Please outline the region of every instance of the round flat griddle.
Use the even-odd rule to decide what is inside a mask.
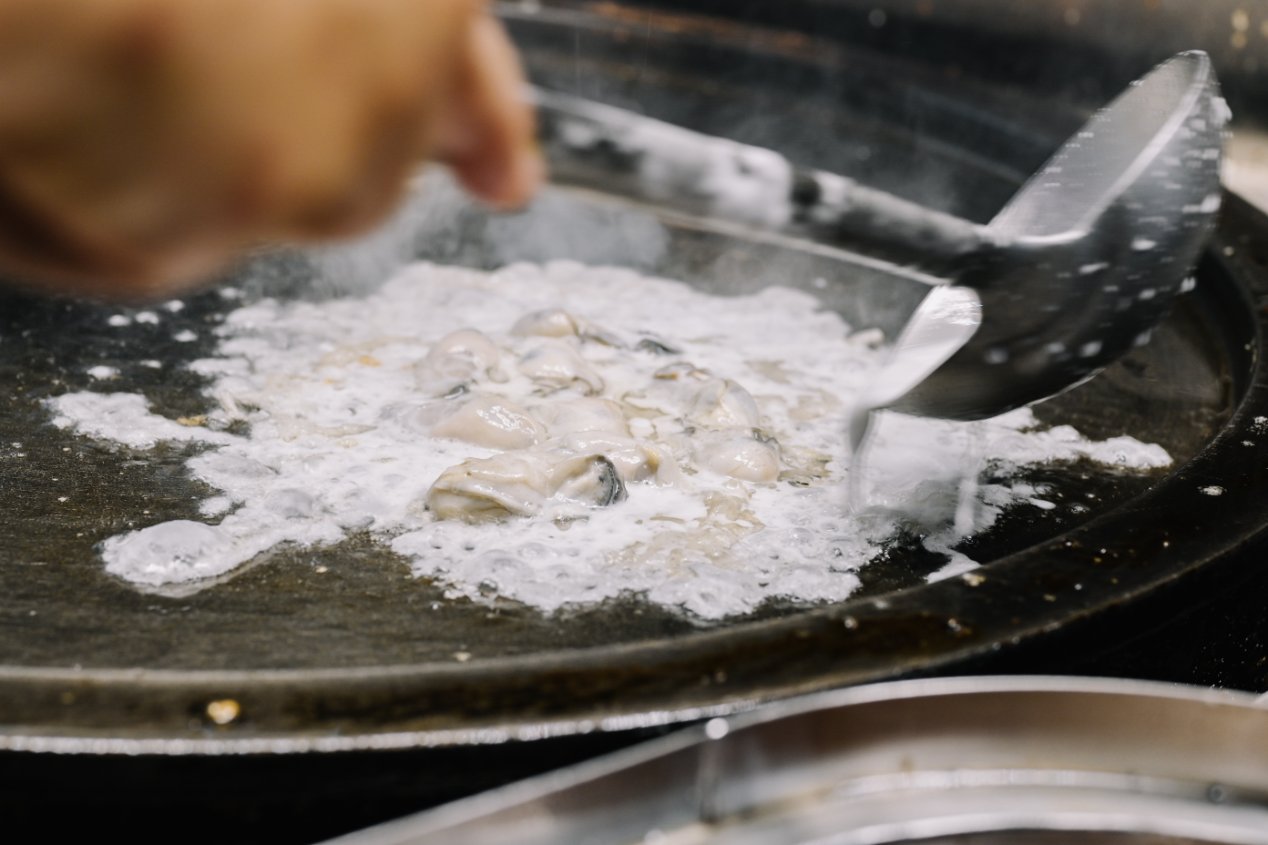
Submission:
[[[961,549],[988,564],[972,578],[924,583],[944,560],[900,541],[860,572],[865,587],[849,601],[825,607],[772,602],[752,615],[707,623],[633,597],[548,615],[513,602],[446,599],[443,584],[411,578],[407,564],[370,536],[355,536],[331,548],[277,548],[219,582],[190,595],[146,593],[105,573],[96,545],[114,534],[170,519],[199,519],[197,504],[211,492],[183,470],[189,447],[171,445],[138,454],[52,427],[42,399],[76,389],[139,391],[173,419],[207,411],[201,380],[180,365],[212,352],[214,326],[229,306],[215,291],[190,300],[182,311],[122,331],[106,321],[118,308],[7,297],[0,333],[0,369],[9,401],[0,420],[5,512],[1,525],[0,610],[7,632],[0,644],[0,746],[75,748],[79,737],[110,738],[101,748],[200,751],[365,747],[482,741],[480,737],[574,731],[595,720],[672,721],[816,689],[922,671],[1047,632],[1168,583],[1218,557],[1261,528],[1264,504],[1252,496],[1268,426],[1256,421],[1256,320],[1243,297],[1252,284],[1234,255],[1204,261],[1199,284],[1151,343],[1101,377],[1039,409],[1045,423],[1072,423],[1093,437],[1127,433],[1165,446],[1178,461],[1173,471],[1152,477],[1084,463],[1037,467],[1031,477],[1052,486],[1055,510],[1019,507]],[[695,231],[677,231],[668,255],[715,251],[717,278],[763,282],[741,266],[787,268],[791,256]],[[832,271],[838,307],[882,284],[900,291],[902,280],[830,259],[802,255],[798,278],[810,281]],[[303,277],[319,270],[301,256],[282,256],[254,269]],[[1235,203],[1214,250],[1223,250],[1255,213]],[[242,713],[227,726],[215,726],[206,705],[223,698],[237,701]],[[99,364],[119,369],[119,378],[97,383],[86,371]],[[184,330],[198,333],[193,343],[171,340]]]
[[[1177,460],[1171,471],[1147,477],[1090,464],[1036,467],[1033,478],[1053,486],[1057,509],[1017,508],[962,550],[987,564],[977,578],[924,582],[943,561],[901,541],[861,572],[865,586],[848,602],[824,607],[772,602],[751,615],[706,624],[634,597],[548,616],[509,601],[446,600],[443,584],[411,578],[406,563],[366,535],[324,549],[275,549],[220,583],[186,596],[144,593],[105,574],[95,546],[111,535],[169,519],[197,517],[197,503],[212,492],[185,474],[183,446],[135,454],[53,428],[42,400],[84,388],[142,392],[170,418],[207,410],[202,379],[181,366],[214,351],[214,326],[235,303],[212,291],[186,300],[184,309],[121,329],[106,322],[120,308],[4,294],[0,308],[0,601],[0,755],[37,770],[49,752],[140,758],[450,748],[665,725],[832,686],[944,671],[1070,630],[1204,575],[1262,531],[1268,508],[1261,491],[1268,468],[1268,399],[1259,362],[1265,318],[1255,303],[1268,294],[1263,216],[1231,197],[1220,229],[1198,272],[1199,284],[1146,346],[1093,381],[1036,409],[1046,424],[1071,423],[1093,438],[1125,434],[1163,445]],[[875,53],[822,49],[727,28],[698,30],[648,21],[547,11],[512,20],[535,82],[622,104],[639,102],[661,118],[781,149],[800,162],[862,176],[876,185],[980,220],[987,217],[1083,117],[1076,104],[1030,103],[1017,95],[969,85]],[[846,255],[741,239],[597,198],[549,197],[542,206],[565,204],[611,238],[505,238],[509,226],[531,234],[535,216],[494,219],[473,209],[421,223],[411,237],[415,256],[486,268],[520,258],[617,261],[727,294],[780,283],[812,291],[856,326],[898,327],[922,292],[919,285]],[[337,255],[275,254],[250,262],[228,280],[250,296],[328,296]],[[97,383],[86,372],[97,364],[118,368],[119,378]],[[660,232],[662,249],[648,249],[648,225]]]

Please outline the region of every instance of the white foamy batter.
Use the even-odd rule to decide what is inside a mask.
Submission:
[[[1030,463],[1083,457],[1129,468],[1168,465],[1164,450],[1126,438],[1091,443],[1068,426],[1039,431],[1026,409],[973,426],[889,415],[881,421],[871,467],[871,506],[854,514],[847,508],[844,436],[851,399],[881,362],[874,332],[855,333],[808,294],[775,287],[750,296],[718,297],[630,271],[560,262],[543,266],[520,264],[489,273],[417,263],[368,296],[313,303],[258,302],[233,311],[219,330],[218,355],[192,366],[209,377],[214,409],[205,418],[173,420],[154,414],[140,395],[79,392],[49,401],[55,425],[141,451],[167,440],[202,442],[208,448],[188,461],[188,471],[218,491],[201,506],[206,522],[171,521],[110,538],[100,547],[108,572],[147,588],[193,583],[223,575],[280,544],[333,545],[354,531],[368,531],[406,559],[416,575],[439,579],[453,596],[511,598],[548,611],[631,592],[709,619],[749,611],[768,598],[838,602],[858,587],[857,572],[901,526],[917,525],[930,548],[949,553],[948,575],[973,566],[949,547],[1017,502],[1052,507],[1032,485],[1007,481],[979,486],[967,507],[959,506],[962,483],[990,461],[997,477]]]

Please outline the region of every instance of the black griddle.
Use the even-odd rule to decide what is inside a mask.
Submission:
[[[93,388],[142,391],[169,417],[196,415],[208,407],[200,379],[180,366],[212,351],[214,326],[234,303],[209,290],[154,325],[108,326],[118,307],[5,294],[0,303],[0,493],[6,505],[0,531],[0,781],[13,814],[56,820],[49,811],[72,803],[108,820],[134,817],[161,826],[198,813],[207,837],[252,841],[238,823],[269,823],[262,841],[304,841],[578,759],[713,713],[733,712],[802,692],[895,677],[977,671],[1003,665],[1040,672],[1093,649],[1112,650],[1228,581],[1245,578],[1268,513],[1263,491],[1268,467],[1268,401],[1259,361],[1268,292],[1263,215],[1231,197],[1219,231],[1198,272],[1199,284],[1149,344],[1093,381],[1038,408],[1044,423],[1071,423],[1093,437],[1125,433],[1163,444],[1177,460],[1175,469],[1150,476],[1079,464],[1037,468],[1034,480],[1052,484],[1057,510],[1017,509],[963,551],[988,563],[979,579],[923,582],[942,561],[901,540],[863,572],[864,589],[840,606],[770,603],[750,616],[708,623],[631,598],[548,617],[512,602],[447,601],[441,584],[411,579],[405,564],[366,536],[323,550],[279,549],[207,590],[186,597],[143,593],[104,574],[94,545],[122,530],[195,514],[207,490],[183,474],[184,446],[139,455],[107,448],[51,427],[42,400],[90,384],[89,366],[119,367],[120,379]],[[540,12],[507,11],[535,82],[620,104],[637,103],[663,119],[779,149],[807,164],[848,173],[930,205],[985,220],[1086,114],[1078,96],[1033,101],[1024,91],[977,82],[879,50],[704,18],[661,17],[553,3]],[[619,236],[608,247],[623,264],[688,280],[714,292],[744,292],[777,283],[809,289],[857,325],[899,326],[921,289],[872,265],[809,250],[751,242],[676,220],[659,255]],[[471,207],[414,238],[416,256],[486,268],[519,258],[585,257],[592,244],[527,245],[508,255],[501,222]],[[254,259],[225,280],[250,296],[332,296],[328,261],[310,254],[279,252]],[[574,199],[620,232],[641,211],[591,197]],[[207,704],[228,699],[239,703],[239,718],[216,725]],[[184,328],[199,335],[193,343],[173,339]]]

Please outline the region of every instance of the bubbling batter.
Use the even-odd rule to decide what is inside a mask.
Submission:
[[[217,356],[192,365],[208,377],[213,410],[197,421],[174,421],[153,413],[139,395],[80,392],[49,400],[55,425],[142,452],[167,439],[205,444],[187,463],[190,473],[220,492],[202,503],[203,521],[174,520],[110,538],[99,547],[108,571],[145,589],[209,582],[280,545],[331,547],[352,532],[369,532],[402,556],[416,575],[442,581],[454,597],[513,599],[550,612],[631,592],[707,619],[750,611],[770,597],[807,602],[839,602],[858,587],[857,571],[905,526],[915,525],[950,560],[944,575],[974,566],[950,546],[989,525],[1011,504],[1051,507],[1038,489],[999,470],[1079,457],[1142,469],[1170,463],[1163,449],[1127,438],[1092,443],[1067,426],[1040,431],[1026,409],[973,426],[893,416],[882,424],[871,464],[873,506],[853,512],[848,506],[845,431],[852,399],[883,361],[876,331],[855,332],[806,293],[776,287],[748,296],[720,297],[623,269],[561,263],[512,265],[492,273],[420,263],[407,268],[372,294],[317,303],[264,300],[232,311],[222,326]],[[961,503],[962,487],[989,461],[997,478]]]

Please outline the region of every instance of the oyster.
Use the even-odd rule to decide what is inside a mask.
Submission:
[[[770,482],[777,480],[781,470],[778,446],[773,440],[759,438],[751,435],[745,436],[737,432],[707,432],[696,440],[694,449],[697,462],[702,466],[720,474],[745,481]]]
[[[529,313],[518,319],[511,329],[511,334],[524,337],[534,336],[556,338],[576,337],[584,341],[590,341],[622,349],[625,345],[613,334],[562,309],[553,308]]]
[[[470,522],[482,522],[535,514],[541,510],[550,491],[550,484],[544,461],[530,455],[499,454],[489,458],[468,460],[443,471],[426,494],[426,506],[437,519],[459,519]]]
[[[558,498],[594,507],[605,507],[625,500],[628,494],[620,474],[612,461],[602,455],[593,455],[585,457],[570,459],[557,467],[556,476],[560,480],[554,496]]]
[[[691,422],[704,427],[717,429],[739,427],[751,429],[759,425],[759,411],[753,396],[737,383],[729,379],[712,379],[700,387],[694,397],[687,416]]]
[[[414,369],[415,381],[419,389],[431,396],[446,396],[465,390],[470,383],[482,377],[487,377],[494,381],[505,381],[505,376],[499,371],[500,350],[485,334],[472,329],[463,329],[446,335],[438,340]]]
[[[619,404],[610,399],[586,397],[563,401],[543,403],[537,410],[552,436],[560,436],[576,432],[604,432],[629,438],[630,432],[623,410]]]
[[[582,431],[566,435],[552,442],[568,452],[586,454],[600,454],[615,467],[624,482],[643,481],[653,479],[660,485],[673,484],[680,480],[681,474],[675,461],[667,449],[657,445],[639,441],[633,438],[600,431]]]
[[[519,336],[535,336],[557,338],[576,336],[580,333],[579,321],[563,309],[554,308],[537,311],[524,315],[511,327],[511,334]]]
[[[504,449],[519,449],[533,446],[545,438],[546,428],[527,411],[512,401],[501,397],[480,395],[466,402],[431,427],[432,436],[449,437],[489,448]]]
[[[519,371],[536,383],[551,390],[556,390],[575,387],[590,395],[601,393],[604,388],[604,382],[597,372],[569,344],[556,340],[547,340],[527,353],[519,362]]]
[[[611,461],[600,455],[560,455],[536,451],[523,451],[516,454],[505,453],[482,459],[470,459],[443,471],[426,495],[427,507],[437,519],[458,519],[469,522],[497,521],[515,516],[530,516],[541,512],[551,500],[576,503],[592,507],[603,507],[626,499],[626,489],[618,471]]]

